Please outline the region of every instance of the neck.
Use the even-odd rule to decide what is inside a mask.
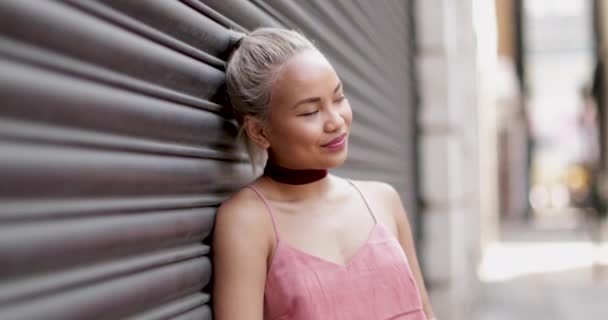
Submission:
[[[267,186],[271,198],[275,199],[281,199],[281,201],[296,202],[327,197],[335,184],[336,181],[332,175],[329,174],[321,179],[310,183],[297,185],[280,183],[267,176],[262,176],[261,179],[262,179],[261,183]]]
[[[328,173],[327,169],[291,169],[280,166],[269,156],[263,175],[277,182],[288,185],[306,185],[324,179]]]

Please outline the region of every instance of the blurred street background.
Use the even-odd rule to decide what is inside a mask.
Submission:
[[[480,279],[482,283],[479,305],[479,320],[528,319],[603,319],[606,314],[606,297],[608,293],[608,245],[598,246],[592,243],[585,231],[574,224],[565,223],[560,225],[507,224],[502,227],[500,241],[485,248],[484,260],[480,268]]]
[[[608,311],[608,248],[605,222],[606,206],[606,129],[605,72],[607,3],[603,1],[557,1],[527,0],[517,1],[497,0],[495,4],[497,29],[496,66],[492,71],[497,78],[495,96],[499,105],[497,109],[498,217],[495,232],[484,246],[478,273],[480,284],[478,306],[479,320],[520,319],[604,319]]]

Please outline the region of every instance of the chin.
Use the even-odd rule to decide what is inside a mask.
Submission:
[[[335,168],[343,165],[345,162],[347,158],[347,153],[348,155],[347,149],[344,149],[343,151],[338,154],[335,154],[327,156],[325,161],[323,161],[324,163],[323,168],[329,169],[331,168]]]

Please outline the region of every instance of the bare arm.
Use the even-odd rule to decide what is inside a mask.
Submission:
[[[256,320],[263,320],[263,303],[269,248],[269,241],[268,234],[263,231],[267,229],[267,219],[263,219],[259,207],[255,204],[243,203],[243,195],[238,195],[222,204],[217,214],[213,242],[214,274],[214,290],[213,295],[214,319],[219,320],[247,319]]]
[[[398,231],[398,239],[407,257],[419,290],[420,295],[422,299],[424,312],[428,320],[434,319],[434,316],[428,295],[423,279],[417,257],[410,225],[409,221],[399,195],[392,187],[387,185],[387,188],[390,188],[389,194],[390,194],[389,202],[392,210],[390,211],[394,213]]]

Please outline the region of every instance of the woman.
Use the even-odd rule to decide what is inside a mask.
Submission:
[[[342,82],[328,61],[306,38],[294,31],[270,28],[261,28],[244,37],[229,59],[226,74],[228,91],[234,111],[250,147],[267,153],[268,158],[263,175],[223,203],[218,211],[214,235],[214,313],[217,320],[251,319],[284,320],[342,320],[432,319],[433,315],[419,269],[409,224],[398,194],[391,186],[380,182],[352,181],[328,174],[327,169],[339,166],[346,160],[352,116],[351,108],[344,94]]]

